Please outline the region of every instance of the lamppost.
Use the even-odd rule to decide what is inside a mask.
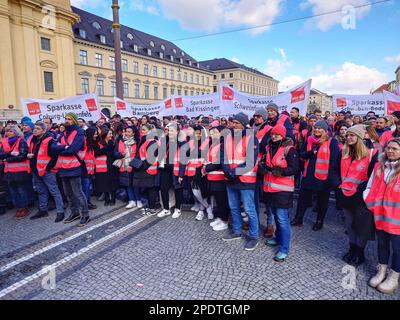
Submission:
[[[123,92],[122,71],[121,48],[121,36],[119,18],[119,12],[120,6],[119,8],[118,0],[112,0],[113,18],[113,24],[112,24],[114,39],[115,60],[116,72],[116,92],[118,98],[123,99]]]

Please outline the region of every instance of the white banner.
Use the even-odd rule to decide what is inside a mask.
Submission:
[[[393,93],[386,91],[384,91],[383,95],[384,97],[386,109],[386,115],[390,115],[395,111],[400,111],[400,95],[397,95]]]
[[[289,112],[293,107],[297,107],[300,111],[300,115],[306,115],[309,102],[309,98],[311,87],[311,80],[309,80],[297,86],[288,91],[275,96],[254,96],[243,93],[235,89],[224,83],[220,83],[221,114],[228,115],[236,114],[239,112],[243,112],[251,117],[257,108],[265,107],[270,103],[275,103],[279,108],[280,112],[285,111]]]
[[[83,118],[86,122],[91,121],[95,122],[101,117],[96,94],[88,94],[86,95],[81,95],[59,100],[45,100],[26,98],[21,98],[21,103],[23,111],[23,115],[31,118],[33,122],[40,121],[45,118],[49,118],[53,120],[53,122],[58,123],[64,122],[64,117],[66,113],[72,112],[76,114],[78,118]]]
[[[142,117],[143,115],[147,115],[150,117],[154,116],[157,117],[161,117],[169,115],[165,108],[165,101],[161,101],[155,104],[149,105],[142,105],[129,103],[115,97],[114,100],[115,102],[116,112],[123,117]]]
[[[366,115],[369,111],[373,111],[378,115],[385,115],[385,103],[384,98],[382,93],[372,95],[339,95],[337,94],[333,95],[333,112],[339,112],[343,111],[345,112],[350,111],[354,115]]]
[[[219,93],[215,93],[211,94],[202,95],[194,96],[173,96],[174,106],[173,111],[175,115],[182,116],[186,116],[190,118],[195,117],[202,115],[209,115],[218,116],[220,113],[219,97]]]

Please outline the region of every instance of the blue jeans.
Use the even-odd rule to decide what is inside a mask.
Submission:
[[[62,197],[60,191],[58,187],[56,175],[55,173],[47,173],[41,177],[35,174],[32,174],[33,189],[38,193],[39,205],[39,211],[48,211],[49,192],[53,197],[56,205],[57,213],[64,214],[64,206]]]
[[[27,184],[18,183],[14,183],[12,182],[10,183],[9,184],[9,189],[13,204],[15,207],[20,209],[29,207],[28,206],[29,198],[29,192],[27,188]]]
[[[140,201],[142,197],[140,191],[141,190],[137,187],[134,187],[130,186],[126,188],[128,196],[128,200],[131,201]]]
[[[290,247],[291,231],[290,223],[289,218],[289,213],[288,209],[284,208],[276,208],[270,207],[271,210],[275,218],[276,226],[276,239],[279,245],[279,252],[286,253],[284,254],[289,254]]]
[[[259,239],[259,221],[255,205],[255,190],[242,190],[234,189],[228,186],[227,185],[228,200],[231,211],[232,225],[232,232],[236,234],[241,234],[242,230],[242,226],[243,222],[241,214],[240,205],[241,201],[242,201],[245,211],[248,216],[249,222],[249,230],[248,237],[252,239]]]
[[[260,222],[260,205],[262,201],[263,191],[263,181],[257,180],[257,182],[255,194],[255,205],[257,213]],[[271,211],[267,204],[264,205],[266,206],[265,213],[267,217],[267,225],[271,225],[274,224],[273,216]]]
[[[86,176],[82,176],[81,181],[82,179],[82,188],[88,202],[90,202],[92,185],[93,185],[93,177],[92,175],[88,175]]]

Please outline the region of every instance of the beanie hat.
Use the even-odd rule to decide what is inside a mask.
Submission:
[[[324,120],[320,120],[315,123],[315,127],[320,127],[326,131],[328,131],[328,125],[326,121]]]
[[[268,111],[268,109],[272,109],[275,110],[279,115],[279,109],[278,105],[277,105],[274,103],[269,103],[266,108]]]
[[[258,108],[257,108],[254,114],[254,116],[258,115],[262,117],[265,120],[269,119],[268,118],[268,114],[266,109],[262,107]]]
[[[41,127],[45,132],[47,127],[45,123],[41,121],[37,121],[35,124],[35,125]]]
[[[16,135],[14,136],[19,136],[21,137],[23,135],[20,129],[17,125],[7,125],[6,129],[4,130],[6,131],[10,131],[14,133]]]
[[[75,125],[78,124],[78,118],[76,114],[71,112],[72,113],[68,113],[64,116],[66,117],[70,117],[73,121]]]
[[[286,136],[286,132],[287,132],[286,128],[282,125],[276,125],[276,127],[275,125],[271,131],[271,135],[276,134],[282,136],[282,138],[285,138]]]
[[[22,122],[22,124],[28,126],[33,130],[34,128],[34,123],[30,120],[26,120]]]
[[[365,138],[366,130],[365,126],[361,124],[359,124],[351,127],[347,130],[346,134],[351,133],[355,134],[357,136],[361,139],[363,140]]]
[[[245,128],[249,123],[249,119],[247,115],[242,112],[241,112],[237,114],[232,117],[232,121],[236,121],[240,122]]]
[[[31,121],[32,122],[31,118],[26,116],[24,116],[21,120],[22,125],[24,122]]]

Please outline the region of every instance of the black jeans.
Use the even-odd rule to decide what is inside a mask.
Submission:
[[[175,195],[175,208],[180,209],[181,209],[182,204],[183,200],[183,188],[175,189],[174,188],[174,184],[173,181],[174,177],[172,172],[165,171],[161,171],[160,174],[160,187],[161,197],[164,209],[168,210],[170,209],[169,204],[169,191],[171,188],[175,190],[174,191]]]
[[[325,191],[317,192],[311,191],[313,190],[300,189],[299,197],[298,201],[296,214],[295,219],[301,221],[303,221],[305,213],[308,208],[312,206],[312,197],[315,193],[317,205],[316,207],[317,213],[317,221],[321,222],[323,223],[325,218],[328,207],[330,192]]]
[[[157,198],[157,192],[155,187],[150,187],[152,188],[148,188],[144,189],[144,193],[146,194],[148,202],[148,208],[151,209],[155,209]]]
[[[345,226],[348,234],[349,240],[350,243],[355,245],[361,248],[365,248],[366,245],[368,240],[365,236],[360,235],[355,232],[352,226],[353,224],[353,220],[355,212],[353,212],[348,209],[344,209],[345,221]]]
[[[222,221],[227,222],[228,222],[229,218],[230,209],[226,190],[222,191],[213,191],[212,194],[215,198],[217,207],[215,213],[216,217],[221,219]]]
[[[392,246],[392,252],[393,250],[392,259],[392,264],[391,269],[396,272],[400,273],[400,235],[390,234],[386,232],[381,230],[377,230],[378,250],[378,260],[380,264],[388,265],[390,256],[390,246]]]
[[[71,214],[78,214],[81,208],[81,217],[85,217],[89,216],[87,200],[82,188],[81,177],[63,177],[62,180],[63,188],[68,199],[71,204]]]

